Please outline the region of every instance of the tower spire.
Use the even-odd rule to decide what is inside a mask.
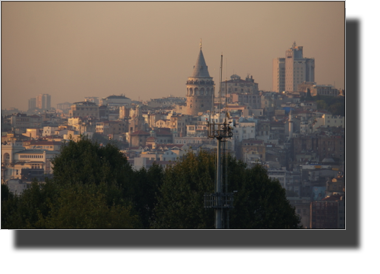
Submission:
[[[200,40],[200,50],[202,50],[202,37]]]
[[[202,50],[202,45],[200,42],[200,51],[195,65],[193,68],[193,73],[192,77],[210,77],[208,70],[208,68],[205,61]]]

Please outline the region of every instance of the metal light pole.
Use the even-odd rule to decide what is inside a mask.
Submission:
[[[215,189],[215,193],[205,193],[205,208],[211,208],[215,210],[215,228],[220,229],[224,228],[224,224],[222,223],[223,213],[223,209],[228,210],[233,208],[233,193],[228,193],[223,191],[222,173],[221,156],[221,142],[225,142],[227,138],[231,138],[233,136],[231,122],[228,122],[226,118],[223,123],[208,122],[209,131],[208,138],[217,138],[217,175]],[[227,180],[227,178],[224,179]]]
[[[228,121],[226,116],[223,123],[211,121],[211,114],[215,105],[212,99],[212,103],[210,113],[210,118],[208,122],[208,138],[217,138],[217,172],[215,188],[215,193],[204,193],[204,208],[210,208],[215,210],[215,229],[221,229],[225,227],[225,222],[222,222],[223,218],[223,210],[227,210],[227,223],[229,217],[228,210],[233,208],[233,193],[227,193],[227,187],[223,190],[222,170],[221,159],[221,142],[226,142],[226,138],[230,138],[233,136],[232,129],[234,125],[234,121]],[[221,96],[222,74],[223,55],[221,55],[220,79],[219,94],[219,106],[221,109]],[[227,169],[225,179],[227,185]],[[227,116],[229,117],[228,111]]]

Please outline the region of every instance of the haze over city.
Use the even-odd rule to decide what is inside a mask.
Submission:
[[[252,75],[261,90],[272,90],[272,59],[285,56],[285,51],[295,43],[303,48],[304,57],[315,58],[315,81],[319,84],[330,84],[338,88],[344,88],[344,2],[164,2],[89,2],[2,2],[2,108],[14,107],[26,111],[29,99],[43,93],[51,94],[51,107],[59,103],[82,101],[87,96],[105,97],[114,94],[123,94],[133,100],[146,100],[168,96],[186,96],[186,80],[192,73],[199,51],[200,38],[202,41],[202,48],[210,75],[215,81],[218,91],[220,78],[220,54],[224,56],[223,81],[235,73],[244,78],[248,74]]]

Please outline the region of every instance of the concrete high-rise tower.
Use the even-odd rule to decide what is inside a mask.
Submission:
[[[196,64],[193,68],[193,72],[192,76],[188,78],[188,80],[186,84],[187,88],[187,115],[198,115],[199,112],[207,112],[207,110],[211,110],[213,104],[212,100],[214,93],[215,88],[213,78],[209,76],[208,68],[205,61],[202,50],[202,43],[200,46],[200,50]]]
[[[303,58],[303,46],[296,46],[295,41],[290,49],[286,50],[285,54],[285,58],[277,58],[273,60],[273,73],[272,75],[273,91],[279,92],[286,91],[290,91],[290,92],[298,90],[298,85],[304,82],[314,82],[314,74],[315,62],[314,58]]]
[[[44,110],[49,110],[51,107],[51,96],[48,94],[39,94],[36,99],[36,104],[37,108]]]
[[[299,83],[306,82],[314,82],[314,69],[315,65],[314,58],[303,58],[303,46],[296,46],[296,43],[294,42],[291,48],[286,51],[285,56],[285,91],[297,91],[297,87]]]
[[[36,107],[36,98],[31,98],[30,100],[29,98],[28,105],[28,110],[34,110]]]
[[[285,58],[275,58],[277,59],[273,59],[273,69],[272,76],[273,74],[272,85],[272,90],[276,92],[281,93],[284,91],[285,91]]]

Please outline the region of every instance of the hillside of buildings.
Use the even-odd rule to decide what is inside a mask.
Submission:
[[[293,46],[289,54],[293,54],[298,67],[294,71],[296,82],[285,83],[287,72],[280,70],[286,66],[281,57],[274,60],[273,91],[263,91],[250,74],[244,79],[235,74],[222,83],[219,91],[215,91],[215,83],[210,75],[201,49],[192,75],[186,83],[186,97],[153,98],[148,101],[134,101],[124,95],[110,95],[104,98],[88,97],[79,102],[57,104],[56,109],[50,106],[50,95],[44,94],[29,102],[29,110],[25,112],[10,108],[2,110],[2,165],[1,180],[15,196],[21,195],[36,180],[40,182],[53,178],[54,160],[59,154],[64,143],[81,140],[84,136],[104,147],[110,144],[118,148],[134,171],[147,170],[156,165],[165,168],[180,160],[190,152],[196,155],[202,152],[215,152],[217,140],[209,137],[209,122],[234,121],[233,136],[225,141],[224,151],[250,167],[260,166],[266,169],[269,178],[277,179],[284,190],[288,200],[300,217],[302,226],[306,228],[344,228],[345,218],[344,206],[345,202],[345,97],[344,90],[339,90],[330,85],[315,84],[313,74],[305,75],[300,68],[310,72],[314,65],[314,58],[302,58],[302,47]]]

